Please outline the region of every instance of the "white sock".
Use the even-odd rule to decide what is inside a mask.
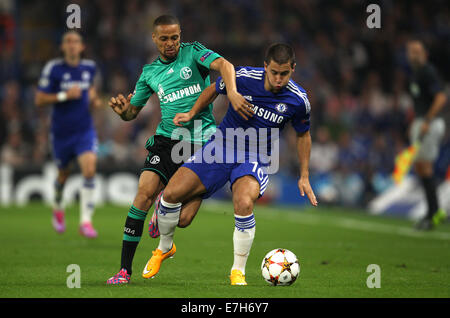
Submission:
[[[234,252],[234,262],[231,270],[236,269],[241,270],[245,276],[245,268],[248,257],[250,253],[251,248],[255,235],[255,220],[253,212],[250,216],[239,216],[235,214],[235,228],[233,236]]]
[[[95,185],[94,178],[88,178],[90,179],[85,178],[80,192],[80,224],[87,222],[92,222],[92,217],[94,212],[95,204],[94,199]]]
[[[158,248],[164,253],[168,252],[172,248],[173,242],[173,238],[175,230],[179,221],[180,214],[182,203],[169,203],[164,200],[164,194],[160,201],[160,208],[158,212],[158,226],[160,234],[160,239]]]

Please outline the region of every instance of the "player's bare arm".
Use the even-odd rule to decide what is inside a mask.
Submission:
[[[253,116],[252,105],[237,91],[236,80],[236,74],[234,66],[224,58],[218,58],[211,63],[210,68],[214,70],[219,71],[222,77],[227,88],[227,96],[229,100],[235,111],[246,120],[248,120],[248,118]]]
[[[101,98],[100,98],[96,88],[95,87],[91,87],[89,90],[89,101],[91,106],[95,109],[97,109],[101,107],[102,105]]]
[[[307,131],[303,133],[297,133],[297,152],[300,165],[300,178],[298,184],[299,189],[302,196],[306,195],[313,206],[317,206],[318,204],[316,197],[311,187],[309,180],[309,162],[312,142],[310,133],[311,132]]]
[[[66,91],[62,91],[56,94],[41,92],[43,91],[37,91],[35,97],[35,104],[40,107],[49,105],[70,100],[80,99],[82,94],[82,90],[79,86],[75,85],[70,88]]]
[[[183,123],[189,122],[199,113],[216,99],[218,95],[215,88],[215,82],[206,88],[205,88],[196,101],[194,105],[190,111],[186,113],[177,113],[173,120],[174,124],[181,127]]]
[[[443,108],[445,105],[448,99],[447,100],[447,95],[443,92],[438,92],[435,96],[433,100],[433,102],[426,116],[421,128],[421,134],[422,136],[428,132],[430,123]]]
[[[117,95],[119,96],[113,97],[111,98],[108,104],[124,121],[128,121],[132,120],[136,118],[142,107],[137,107],[131,104],[132,93],[131,95],[130,93],[126,99],[122,94]]]

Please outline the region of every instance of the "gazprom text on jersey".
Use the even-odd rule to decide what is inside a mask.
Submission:
[[[160,100],[160,102],[165,103],[173,102],[179,99],[195,94],[201,93],[201,89],[200,84],[196,84],[190,86],[165,95],[163,93],[159,92],[158,91],[158,96]]]

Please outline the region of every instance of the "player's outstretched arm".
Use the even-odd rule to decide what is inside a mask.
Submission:
[[[194,105],[190,111],[186,113],[177,113],[173,120],[174,124],[181,127],[183,123],[189,122],[199,113],[204,109],[216,99],[218,95],[215,88],[215,82],[206,88],[205,88],[196,101]]]
[[[306,194],[310,202],[313,206],[317,206],[318,202],[309,182],[309,162],[312,142],[310,133],[311,132],[307,131],[302,133],[297,133],[297,151],[298,157],[300,164],[300,178],[298,182],[298,186],[301,194],[303,196]]]
[[[134,119],[135,118],[136,118],[142,107],[137,107],[131,104],[130,102],[133,95],[131,94],[130,93],[126,99],[122,94],[120,94],[116,97],[112,97],[108,103],[111,108],[125,121],[129,121]]]
[[[82,91],[79,87],[75,85],[70,88],[66,91],[62,91],[56,94],[41,92],[43,91],[37,91],[35,98],[35,105],[39,107],[43,106],[52,105],[52,104],[64,102],[69,100],[73,100],[81,98]]]
[[[219,71],[221,75],[226,86],[227,92],[227,96],[232,106],[237,113],[246,120],[254,114],[252,109],[252,105],[237,91],[236,80],[236,74],[234,66],[230,62],[223,58],[219,58],[210,63],[210,68],[214,70]]]

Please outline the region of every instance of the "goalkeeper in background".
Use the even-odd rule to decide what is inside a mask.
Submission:
[[[407,43],[407,57],[412,70],[410,78],[409,90],[414,102],[414,109],[416,117],[413,122],[410,129],[410,139],[412,144],[418,143],[420,145],[414,165],[415,171],[419,177],[425,193],[427,204],[427,212],[424,218],[416,224],[416,228],[420,230],[430,230],[436,225],[442,222],[446,218],[446,214],[444,210],[439,208],[435,181],[434,176],[433,165],[439,154],[439,146],[445,132],[445,123],[444,119],[438,116],[448,99],[445,93],[437,72],[435,68],[427,60],[427,52],[422,42],[418,40],[412,40]]]
[[[107,280],[107,284],[125,284],[129,282],[132,272],[132,262],[138,244],[141,238],[145,219],[149,210],[153,203],[158,204],[158,195],[165,187],[171,177],[184,162],[176,162],[172,156],[172,148],[183,149],[177,144],[188,142],[192,153],[184,153],[180,156],[186,160],[195,152],[195,145],[200,148],[216,130],[215,120],[212,114],[212,104],[201,112],[191,121],[185,124],[184,128],[190,133],[190,140],[171,139],[177,126],[172,122],[176,113],[188,112],[204,89],[210,85],[209,69],[219,71],[228,87],[228,97],[236,111],[250,113],[249,103],[237,92],[234,66],[218,54],[206,48],[198,42],[188,43],[182,43],[180,38],[181,30],[178,19],[169,15],[164,15],[159,17],[154,21],[152,38],[159,52],[159,57],[150,64],[144,66],[143,71],[135,87],[135,92],[126,98],[121,94],[110,99],[109,105],[123,120],[128,121],[134,119],[145,105],[152,94],[157,93],[160,104],[162,117],[155,134],[149,138],[146,144],[146,148],[149,152],[140,176],[137,193],[126,219],[123,237],[120,271],[115,275]],[[186,215],[196,214],[201,202],[199,198],[184,205],[183,210]],[[164,251],[159,247],[153,252],[154,256],[162,260],[175,252],[175,246],[169,251]],[[156,219],[151,219],[149,232],[152,237],[160,236],[152,231],[158,229],[163,229],[167,226],[163,221],[159,222],[158,227],[153,226]],[[195,120],[199,120],[200,125],[195,125]]]

